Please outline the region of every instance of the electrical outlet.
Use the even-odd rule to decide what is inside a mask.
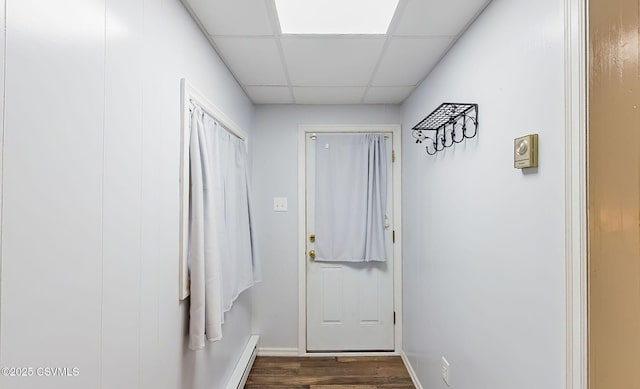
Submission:
[[[441,376],[443,380],[447,386],[450,386],[450,365],[448,361],[446,360],[444,356],[442,358],[441,372]]]

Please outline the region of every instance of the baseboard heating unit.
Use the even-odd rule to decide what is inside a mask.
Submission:
[[[257,347],[259,336],[255,335],[250,337],[245,349],[240,358],[227,385],[226,389],[242,389],[246,382],[256,357],[257,353]]]

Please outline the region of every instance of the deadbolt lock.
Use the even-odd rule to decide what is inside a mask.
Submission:
[[[315,234],[311,234],[309,237],[309,241],[312,243],[316,242],[315,241]]]

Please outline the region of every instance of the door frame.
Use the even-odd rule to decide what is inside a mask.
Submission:
[[[305,125],[298,126],[298,267],[299,321],[298,332],[298,356],[359,355],[399,355],[402,350],[402,247],[401,172],[401,149],[402,144],[400,124],[362,125]],[[394,293],[394,310],[396,314],[396,322],[394,328],[394,351],[385,353],[375,352],[348,352],[338,353],[308,352],[306,335],[307,329],[307,269],[306,246],[306,133],[372,133],[374,132],[385,132],[392,133],[393,138],[392,149],[395,154],[395,160],[392,164],[393,180],[393,229],[395,233],[396,242],[393,247],[394,259],[393,275]]]
[[[565,0],[565,32],[564,36],[565,50],[565,225],[566,343],[566,389],[588,389],[588,365],[587,284],[587,204],[586,170],[588,160],[587,151],[588,74],[587,72],[588,52],[588,0]]]

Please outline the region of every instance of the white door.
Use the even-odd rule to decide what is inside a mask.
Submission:
[[[387,182],[386,221],[384,234],[387,258],[386,262],[320,262],[311,257],[314,253],[316,239],[322,238],[315,235],[316,212],[322,212],[322,209],[316,209],[316,148],[320,140],[312,133],[306,133],[306,217],[307,223],[306,246],[307,258],[307,352],[350,351],[394,351],[394,305],[393,213],[392,138],[392,133],[385,133],[387,160]],[[348,171],[351,162],[347,159],[341,167]],[[324,144],[320,147],[331,147]]]

